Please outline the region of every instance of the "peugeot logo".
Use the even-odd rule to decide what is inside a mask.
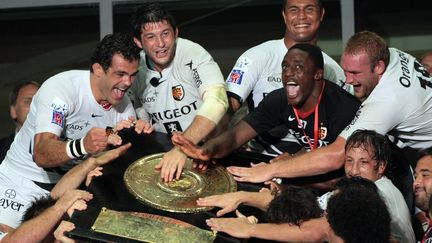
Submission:
[[[6,197],[10,199],[14,199],[16,196],[16,191],[12,189],[7,189],[4,194]]]

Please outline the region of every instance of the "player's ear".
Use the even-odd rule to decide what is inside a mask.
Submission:
[[[315,73],[314,78],[316,80],[321,80],[323,77],[323,69],[317,69]]]
[[[384,72],[386,68],[386,66],[383,60],[379,60],[375,65],[374,68],[374,72],[379,75],[382,75]]]
[[[93,63],[92,66],[93,72],[96,76],[100,76],[104,74],[106,72],[102,69],[104,68],[98,63]]]
[[[143,48],[142,45],[141,41],[137,38],[135,36],[133,39],[136,45],[141,49]]]

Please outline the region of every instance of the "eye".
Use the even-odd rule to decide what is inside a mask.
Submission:
[[[282,69],[284,72],[287,68],[287,65],[286,64],[282,64]]]

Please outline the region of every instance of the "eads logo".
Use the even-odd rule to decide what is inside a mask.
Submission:
[[[12,200],[13,199],[15,199],[17,194],[15,190],[11,189],[7,189],[6,191],[5,189],[4,196],[7,198],[0,198],[0,207],[2,207],[5,209],[6,209],[10,207],[10,209],[16,211],[20,211],[21,207],[25,206],[22,204]]]

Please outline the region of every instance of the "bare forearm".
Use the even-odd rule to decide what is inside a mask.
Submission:
[[[326,219],[314,219],[304,222],[299,226],[286,223],[280,224],[261,223],[252,228],[250,233],[252,237],[269,240],[285,242],[322,242],[327,240],[327,229],[328,225],[325,220]]]
[[[245,194],[243,197],[243,204],[257,208],[263,211],[267,210],[269,204],[273,198],[273,197],[270,192],[244,192]]]
[[[61,219],[64,213],[64,212],[53,207],[49,207],[51,208],[46,209],[42,214],[37,217],[25,222],[15,230],[6,235],[1,241],[2,243],[17,242],[41,242],[51,231],[55,226]]]
[[[227,155],[238,148],[257,135],[256,131],[248,124],[244,121],[240,121],[235,127],[231,128],[217,137],[210,140],[203,146],[204,150],[208,151],[212,158],[221,158]]]
[[[269,165],[272,176],[273,177],[295,178],[295,177],[319,175],[322,174],[339,169],[343,166],[344,160],[344,149],[345,141],[343,138],[339,138],[336,141],[328,146],[319,148],[314,150],[292,158],[288,158],[287,161],[283,161]]]
[[[61,179],[51,191],[50,193],[52,198],[56,199],[62,196],[65,192],[69,190],[78,188],[81,184],[86,178],[86,177],[89,172],[97,167],[97,165],[95,162],[95,158],[92,157],[75,166],[64,175]]]
[[[58,166],[63,165],[69,161],[70,159],[66,152],[66,142],[50,139],[45,139],[36,143],[34,150],[34,158],[38,166],[43,167],[54,167]]]
[[[194,118],[194,120],[193,121],[183,134],[183,136],[191,141],[195,144],[196,144],[203,140],[210,133],[215,129],[216,125],[214,122],[202,116],[198,115]]]

